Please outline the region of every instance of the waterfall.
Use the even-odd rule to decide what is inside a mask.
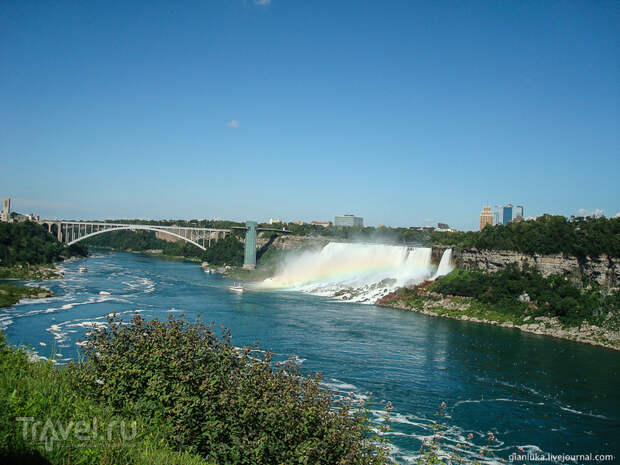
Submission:
[[[411,250],[405,246],[374,244],[361,244],[331,242],[319,251],[303,252],[287,258],[281,263],[275,276],[264,281],[260,287],[270,289],[281,289],[294,290],[359,302],[373,303],[378,299],[399,287],[418,284],[433,277],[436,268],[431,264],[431,248],[417,247]],[[449,267],[449,256],[447,262]]]
[[[441,276],[449,274],[453,269],[451,262],[452,249],[446,249],[443,253],[437,271],[432,279],[436,279]]]

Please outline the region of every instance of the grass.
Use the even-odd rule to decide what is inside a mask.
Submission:
[[[211,465],[199,457],[188,452],[177,452],[168,446],[165,433],[152,425],[147,419],[116,415],[112,410],[83,396],[72,384],[67,369],[55,366],[52,362],[32,360],[26,350],[10,348],[0,338],[0,463],[83,464],[103,465],[122,464],[149,465],[165,464],[194,465]],[[120,426],[125,422],[127,434],[133,432],[132,421],[135,421],[135,438],[125,441]],[[32,427],[35,421],[41,422],[33,436]],[[90,433],[79,432],[79,427],[83,428],[90,427]],[[66,439],[62,438],[63,430],[69,431]],[[97,436],[92,432],[97,424]],[[33,419],[19,421],[18,417]],[[46,444],[42,439],[53,439]]]
[[[494,321],[501,324],[509,322],[519,326],[524,323],[524,319],[527,315],[522,313],[527,305],[519,305],[518,312],[513,308],[485,303],[468,297],[451,296],[446,300],[445,296],[435,293],[429,293],[419,289],[400,288],[391,296],[386,296],[380,304],[391,306],[397,302],[409,309],[420,311],[429,311],[439,316],[458,318],[465,316],[482,320]],[[445,303],[449,301],[449,307]]]

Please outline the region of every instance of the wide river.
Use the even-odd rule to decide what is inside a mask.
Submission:
[[[116,311],[128,319],[135,310],[148,318],[183,314],[191,320],[200,315],[201,319],[231,328],[234,345],[243,346],[259,341],[262,349],[273,351],[279,359],[295,357],[305,371],[322,371],[326,386],[341,393],[353,392],[357,401],[373,395],[370,408],[377,421],[389,399],[394,407],[390,438],[397,461],[407,463],[416,456],[423,438],[432,435],[432,424],[442,402],[447,403],[446,451],[465,441],[469,433],[473,434],[471,451],[489,445],[497,457],[508,461],[511,453],[531,452],[561,454],[613,454],[620,461],[620,352],[529,334],[514,330],[432,317],[368,305],[348,303],[301,293],[245,291],[241,296],[228,291],[229,281],[217,275],[205,275],[197,264],[161,260],[135,254],[97,251],[88,259],[64,262],[65,278],[44,283],[57,297],[40,300],[27,300],[7,309],[0,309],[0,324],[10,343],[28,345],[41,356],[50,356],[54,347],[60,364],[78,355],[78,341],[93,322],[105,323],[105,316]],[[78,273],[78,266],[87,265],[88,273]],[[497,438],[492,444],[487,441],[489,431]]]

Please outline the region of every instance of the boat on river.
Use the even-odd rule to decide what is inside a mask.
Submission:
[[[241,293],[245,290],[244,289],[239,283],[232,284],[234,285],[229,286],[229,290],[233,291],[231,292]]]

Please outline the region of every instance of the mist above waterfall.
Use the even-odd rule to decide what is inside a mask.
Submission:
[[[445,253],[438,270],[431,262],[431,249],[424,247],[411,248],[404,246],[373,244],[339,243],[331,242],[318,251],[304,252],[285,258],[274,277],[266,280],[260,286],[264,288],[295,290],[319,295],[336,297],[345,300],[373,303],[379,298],[400,287],[418,284],[428,279],[432,279],[451,271],[450,256]]]

